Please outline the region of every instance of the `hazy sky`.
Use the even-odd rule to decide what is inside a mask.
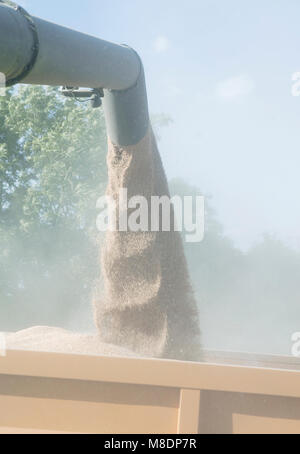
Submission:
[[[247,247],[259,239],[264,232],[272,232],[294,246],[300,246],[300,212],[298,198],[300,191],[299,169],[300,165],[300,97],[291,96],[292,74],[300,70],[300,35],[299,28],[300,0],[154,0],[150,2],[145,0],[24,0],[19,2],[33,14],[100,37],[104,39],[131,45],[140,53],[145,65],[151,113],[168,113],[175,123],[164,131],[160,147],[168,177],[181,177],[213,196],[212,201],[227,232],[240,247]]]

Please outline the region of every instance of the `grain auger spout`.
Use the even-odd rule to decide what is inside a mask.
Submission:
[[[96,94],[103,90],[103,101],[108,135],[112,142],[121,146],[127,146],[136,144],[144,137],[148,129],[149,123],[148,105],[143,66],[141,60],[134,50],[124,45],[120,45],[105,41],[29,15],[24,9],[11,2],[0,0],[0,72],[4,74],[7,87],[18,83],[70,87],[80,87],[96,90]],[[99,105],[99,99],[94,98],[95,106]]]

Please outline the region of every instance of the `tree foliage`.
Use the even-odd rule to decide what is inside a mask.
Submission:
[[[17,91],[8,90],[6,96],[0,98],[0,319],[0,329],[15,329],[37,323],[62,323],[69,318],[71,307],[74,312],[87,300],[97,270],[94,244],[96,211],[96,200],[104,191],[106,176],[105,160],[106,144],[104,121],[100,110],[91,110],[88,105],[64,98],[53,88],[23,86]]]
[[[203,344],[211,349],[281,354],[291,354],[291,339],[292,334],[300,331],[299,283],[300,279],[300,250],[290,248],[282,241],[270,234],[266,234],[247,251],[239,250],[225,234],[208,197],[206,198],[205,235],[202,243],[185,243],[185,249],[194,288],[199,305],[201,326],[203,334]],[[185,196],[194,195],[202,195],[200,190],[181,180],[173,180],[170,185],[172,194]]]

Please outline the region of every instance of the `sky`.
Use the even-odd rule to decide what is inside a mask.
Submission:
[[[21,4],[32,14],[107,40],[130,45],[139,52],[145,64],[150,110],[154,114],[167,114],[174,122],[161,133],[160,149],[168,178],[180,177],[190,184],[198,187],[209,196],[226,233],[239,248],[247,249],[260,240],[266,232],[273,234],[293,247],[300,248],[300,212],[298,198],[300,191],[300,97],[292,96],[292,75],[300,70],[300,37],[299,28],[300,6],[299,0],[166,0],[84,0],[19,0]]]

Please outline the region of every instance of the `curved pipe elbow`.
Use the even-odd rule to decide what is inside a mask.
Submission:
[[[104,90],[105,95],[103,104],[104,106],[108,137],[115,144],[121,146],[126,146],[135,145],[143,139],[148,130],[150,121],[149,116],[148,102],[145,77],[143,65],[139,56],[140,63],[140,72],[136,83],[131,87],[125,90]]]

